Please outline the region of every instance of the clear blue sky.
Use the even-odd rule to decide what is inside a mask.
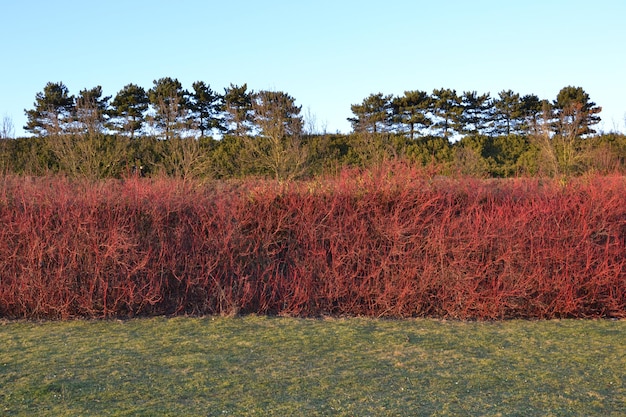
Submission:
[[[624,130],[626,108],[626,0],[531,0],[512,2],[499,0],[425,1],[343,1],[339,0],[293,1],[110,0],[104,1],[4,0],[1,9],[0,115],[12,118],[17,136],[23,135],[24,109],[32,109],[35,96],[49,81],[66,83],[72,94],[101,84],[106,95],[115,95],[125,84],[134,83],[150,89],[153,80],[166,76],[179,79],[188,90],[194,81],[204,81],[220,92],[231,83],[248,85],[252,90],[273,89],[289,93],[316,117],[318,129],[349,132],[350,104],[359,103],[371,93],[401,94],[406,90],[431,90],[443,87],[461,91],[474,90],[494,96],[504,88],[553,100],[562,86],[581,86],[602,109],[602,130]]]

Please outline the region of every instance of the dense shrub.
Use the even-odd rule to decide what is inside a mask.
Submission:
[[[258,180],[206,183],[169,179],[129,179],[92,182],[52,177],[35,178],[6,176],[0,179],[0,316],[14,318],[129,317],[134,315],[259,313],[303,316],[354,315],[397,317],[425,316],[470,319],[582,317],[621,317],[626,315],[626,180],[620,176],[588,176],[566,181],[524,178],[501,180],[438,177],[408,165],[388,163],[373,170],[343,170],[334,177],[287,184]]]

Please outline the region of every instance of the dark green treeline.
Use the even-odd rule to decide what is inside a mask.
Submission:
[[[1,172],[31,175],[62,174],[96,179],[132,175],[164,175],[188,178],[238,178],[253,175],[287,180],[334,172],[344,166],[367,166],[398,158],[417,164],[437,166],[441,174],[460,174],[487,177],[507,177],[521,175],[578,175],[586,173],[623,171],[626,160],[626,136],[616,133],[598,133],[594,128],[599,123],[601,110],[581,87],[564,87],[552,102],[533,95],[522,96],[510,90],[502,91],[495,97],[473,91],[460,93],[442,88],[429,93],[417,90],[407,91],[401,96],[374,94],[351,106],[353,131],[348,134],[328,134],[317,129],[314,116],[305,117],[292,96],[280,91],[252,91],[245,85],[231,85],[221,94],[202,81],[194,82],[190,91],[185,90],[178,80],[167,77],[155,80],[150,90],[130,83],[114,96],[104,96],[101,86],[83,90],[73,97],[62,82],[48,84],[36,95],[33,108],[24,110],[28,120],[25,128],[33,137],[12,139],[4,138],[0,141],[0,168]]]

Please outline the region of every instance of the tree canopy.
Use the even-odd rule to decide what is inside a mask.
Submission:
[[[153,88],[148,91],[148,98],[154,110],[154,114],[152,119],[156,128],[163,132],[165,139],[172,139],[175,133],[184,130],[188,111],[190,110],[188,101],[189,93],[183,89],[182,85],[177,79],[173,79],[169,77],[165,77],[153,81]]]
[[[430,127],[434,122],[428,117],[428,113],[432,105],[432,99],[427,92],[418,90],[411,91],[405,91],[404,95],[393,98],[391,102],[392,113],[394,117],[394,121],[398,127],[398,131],[403,132],[408,134],[410,139],[415,139],[416,135],[424,129]]]
[[[267,130],[267,125],[261,126],[266,118],[262,112],[267,109],[258,103],[288,98],[280,103],[282,113],[292,112],[295,99],[284,92],[268,92],[256,93],[245,85],[230,84],[221,95],[203,81],[194,82],[190,91],[186,90],[177,78],[164,77],[153,81],[153,87],[147,90],[135,84],[127,84],[112,98],[104,95],[101,86],[82,90],[74,98],[62,82],[49,82],[42,91],[36,94],[34,108],[25,110],[28,120],[25,130],[39,137],[61,133],[95,131],[120,133],[132,137],[156,133],[166,140],[176,137],[236,136],[257,135]],[[597,132],[592,128],[599,123],[602,108],[594,103],[582,87],[567,86],[562,89],[554,100],[542,99],[533,94],[522,95],[509,89],[500,91],[497,97],[475,91],[466,91],[460,94],[455,89],[445,88],[435,89],[430,93],[420,90],[407,90],[400,96],[379,92],[368,95],[362,102],[350,106],[353,116],[348,118],[355,133],[392,134],[404,135],[413,141],[421,137],[436,136],[454,142],[468,135],[551,135],[584,138]]]
[[[361,104],[355,104],[350,107],[355,116],[347,120],[351,122],[355,132],[369,132],[376,133],[389,131],[392,124],[392,114],[391,95],[385,95],[378,93],[366,97]]]
[[[189,100],[190,118],[196,122],[191,125],[200,132],[200,137],[205,137],[208,132],[219,131],[225,130],[221,124],[220,112],[223,106],[223,97],[211,89],[209,85],[202,81],[197,81],[192,84],[193,91],[190,95]]]
[[[62,82],[49,82],[44,88],[42,92],[37,93],[35,98],[34,109],[24,111],[27,117],[27,123],[24,129],[39,136],[45,136],[59,133],[67,129],[67,126],[71,123],[72,115],[74,110],[75,100],[74,96],[70,95],[67,86]]]
[[[567,86],[560,90],[552,105],[555,110],[555,134],[576,137],[597,133],[590,127],[599,123],[601,119],[598,114],[601,112],[602,108],[591,102],[588,94],[580,87]]]
[[[97,86],[93,88],[81,90],[75,104],[75,112],[77,127],[78,131],[92,134],[101,133],[109,117],[109,102],[111,96],[102,97],[102,86]]]
[[[147,111],[149,102],[147,94],[143,87],[131,83],[125,86],[115,97],[111,104],[110,114],[113,116],[113,121],[110,126],[116,131],[129,134],[131,138],[135,137],[136,132],[140,132],[145,120],[145,112]]]
[[[225,127],[227,132],[236,135],[245,135],[250,133],[252,125],[252,101],[253,91],[248,91],[247,83],[239,86],[231,84],[226,90],[223,97],[225,114],[224,113]]]

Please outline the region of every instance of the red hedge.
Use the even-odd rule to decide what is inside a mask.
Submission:
[[[371,171],[346,170],[334,178],[283,185],[260,180],[204,184],[168,179],[131,179],[93,183],[57,178],[3,177],[0,181],[0,317],[16,318],[127,317],[136,315],[257,313],[301,316],[354,315],[397,317],[425,316],[470,319],[584,317],[622,317],[626,315],[626,179],[620,176],[601,176],[572,179],[566,184],[558,180],[534,179],[487,180],[438,178],[406,165],[391,164]]]

